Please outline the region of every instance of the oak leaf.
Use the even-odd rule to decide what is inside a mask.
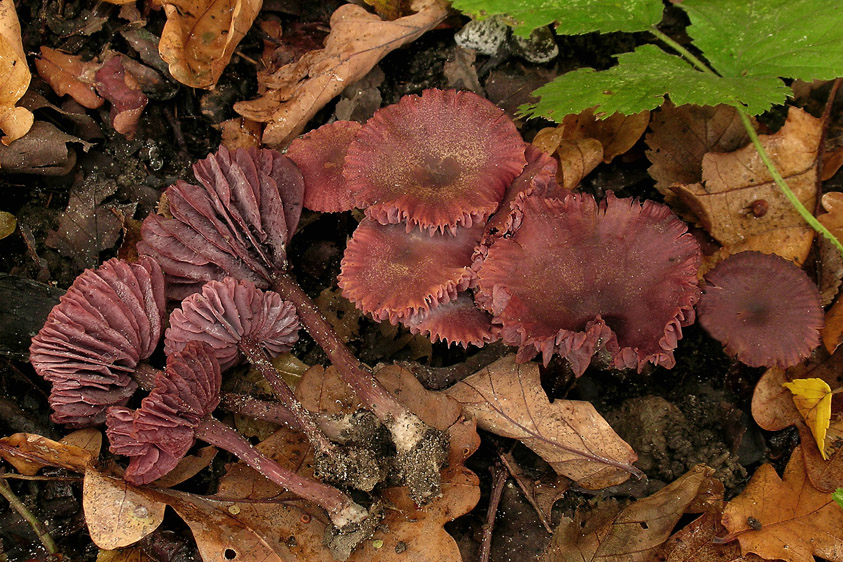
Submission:
[[[696,216],[709,233],[722,244],[721,257],[748,250],[777,254],[800,265],[805,261],[815,233],[804,221],[774,182],[754,147],[750,145],[731,153],[707,153],[702,160],[702,182],[674,186],[673,191]],[[817,154],[822,128],[820,120],[797,108],[791,108],[785,125],[775,135],[760,135],[761,141],[777,168],[796,196],[809,210],[814,208],[817,195],[816,168]]]
[[[14,106],[28,89],[31,77],[22,44],[20,27],[13,0],[0,0],[0,127],[6,135],[2,137],[2,143],[6,145],[23,136],[28,132],[34,121],[34,116],[28,109]]]
[[[729,532],[727,539],[738,539],[743,554],[753,552],[766,559],[780,559],[790,562],[814,562],[814,555],[835,562],[843,561],[843,512],[828,493],[822,492],[813,487],[807,478],[799,445],[793,452],[781,479],[771,464],[762,465],[753,476],[743,493],[727,504],[721,522]]]
[[[720,522],[721,510],[711,510],[704,513],[696,519],[675,533],[666,541],[656,549],[652,560],[659,562],[763,562],[763,558],[751,553],[742,555],[738,544],[734,543],[720,544],[715,541],[716,537],[724,535],[726,532]]]
[[[466,411],[476,418],[480,428],[505,437],[519,439],[551,465],[557,473],[572,479],[585,488],[598,489],[624,482],[631,475],[641,473],[632,465],[638,458],[630,446],[620,438],[588,401],[556,400],[551,404],[540,383],[539,366],[534,363],[517,364],[514,355],[509,355],[451,387],[444,393],[458,400]]]
[[[699,465],[675,481],[649,497],[637,501],[623,508],[616,500],[603,501],[587,515],[578,510],[574,519],[564,518],[556,530],[542,562],[564,562],[605,561],[644,562],[650,560],[654,550],[668,538],[675,525],[700,493],[708,492],[710,479],[714,470],[703,465]]]
[[[168,63],[170,72],[175,79],[189,87],[213,89],[233,54],[235,49],[250,28],[262,5],[262,0],[166,0],[162,3],[167,19],[159,43],[159,52],[163,60]]]
[[[263,136],[263,144],[274,146],[286,144],[301,132],[309,120],[326,104],[348,86],[363,77],[389,52],[414,40],[440,23],[447,16],[447,7],[439,0],[415,0],[412,6],[416,13],[391,21],[385,21],[355,4],[346,4],[339,7],[331,17],[331,32],[327,38],[323,49],[310,51],[295,61],[272,72],[258,73],[258,80],[263,92],[262,97],[254,100],[238,102],[234,106],[235,111],[250,120],[267,123]]]

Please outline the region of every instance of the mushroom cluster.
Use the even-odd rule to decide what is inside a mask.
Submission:
[[[664,206],[609,197],[599,205],[591,196],[569,194],[556,181],[557,161],[522,141],[513,123],[496,106],[470,92],[427,90],[420,96],[409,96],[378,111],[363,127],[334,123],[314,131],[290,150],[304,172],[306,201],[342,200],[347,203],[334,209],[363,208],[366,215],[347,244],[338,281],[344,296],[377,321],[387,321],[450,343],[481,346],[502,336],[505,343],[519,347],[519,359],[525,362],[540,352],[546,363],[554,352],[568,359],[576,375],[582,374],[595,354],[614,368],[641,368],[648,362],[671,368],[681,328],[693,322],[698,292],[696,277],[700,250],[683,223]],[[303,155],[331,154],[328,162]],[[331,181],[323,181],[326,169],[330,170]]]

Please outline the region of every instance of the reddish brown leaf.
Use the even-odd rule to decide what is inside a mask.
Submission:
[[[98,96],[93,85],[95,74],[100,65],[95,61],[83,62],[81,56],[68,54],[45,46],[41,46],[41,55],[34,60],[38,73],[51,87],[60,96],[69,95],[81,105],[90,109],[95,109],[101,106],[105,100]]]
[[[97,91],[112,104],[110,112],[110,118],[114,130],[126,136],[129,140],[133,139],[136,133],[139,119],[148,101],[135,78],[123,68],[122,55],[116,55],[103,64],[101,68],[96,72],[96,81]]]

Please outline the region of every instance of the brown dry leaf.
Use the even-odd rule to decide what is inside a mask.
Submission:
[[[440,23],[447,15],[447,7],[439,0],[416,0],[411,4],[416,13],[391,21],[384,21],[357,5],[347,4],[340,6],[331,17],[331,32],[327,38],[323,49],[310,51],[295,61],[271,73],[259,73],[258,80],[264,92],[261,98],[235,103],[234,108],[237,113],[252,120],[267,123],[263,136],[263,143],[272,146],[279,146],[287,143],[300,133],[311,118],[326,104],[352,83],[366,75],[387,53],[414,40]]]
[[[591,138],[573,140],[562,140],[556,151],[556,156],[559,161],[559,165],[557,169],[557,182],[566,189],[573,190],[587,174],[594,170],[603,158],[603,148],[599,140]]]
[[[632,465],[638,458],[630,446],[620,438],[588,402],[568,400],[556,400],[551,404],[540,384],[539,367],[534,363],[517,364],[514,355],[508,355],[451,387],[445,393],[459,401],[467,412],[476,418],[479,427],[499,435],[520,440],[550,464],[556,472],[577,482],[580,486],[591,489],[598,489],[622,483],[639,471]]]
[[[0,145],[0,168],[9,173],[16,173],[59,176],[67,174],[76,163],[76,152],[68,148],[68,143],[79,143],[86,150],[93,145],[60,130],[52,124],[42,121],[37,121],[25,136],[9,146]]]
[[[674,186],[674,191],[681,200],[697,217],[708,232],[724,246],[720,253],[720,257],[747,250],[778,254],[801,265],[807,257],[815,232],[806,224],[773,181],[754,147],[750,145],[731,153],[707,153],[702,159],[702,183],[687,184]],[[761,135],[761,142],[795,195],[809,209],[813,209],[816,201],[816,159],[822,128],[820,120],[797,108],[791,108],[785,126],[774,135]],[[752,212],[754,202],[758,213]]]
[[[843,240],[843,193],[833,192],[822,195],[821,204],[828,213],[818,216],[818,220],[839,240]],[[833,353],[843,341],[843,298],[838,297],[833,306],[827,311],[822,335],[824,346],[829,353]],[[839,255],[835,247],[835,256]]]
[[[35,59],[35,65],[38,73],[59,96],[68,95],[81,105],[90,109],[95,109],[101,106],[105,100],[97,95],[94,86],[94,75],[100,65],[95,61],[83,62],[81,56],[76,56],[43,46],[40,46],[41,55]]]
[[[0,240],[1,240],[11,235],[17,229],[17,220],[14,214],[4,211],[0,211]]]
[[[702,158],[708,153],[731,152],[746,145],[749,140],[736,109],[730,106],[722,105],[716,107],[687,105],[676,107],[669,103],[662,106],[653,116],[650,133],[644,138],[649,149],[646,153],[652,165],[649,169],[650,174],[656,181],[656,187],[671,205],[677,199],[671,189],[674,184],[692,184],[702,181]]]
[[[70,443],[57,442],[39,435],[26,433],[18,433],[0,439],[0,456],[15,467],[23,475],[33,475],[45,466],[56,466],[82,473],[95,461],[96,455],[92,453],[92,447],[96,446],[96,438],[91,436],[90,431],[101,433],[96,430],[83,430],[84,434],[72,438]],[[73,443],[78,437],[82,446]],[[101,434],[98,442],[101,446]]]
[[[564,518],[556,530],[544,558],[544,562],[581,562],[585,561],[626,562],[644,562],[650,560],[654,550],[667,539],[674,527],[701,490],[706,491],[709,487],[707,481],[715,471],[703,465],[698,465],[675,481],[649,497],[637,501],[623,508],[614,500],[603,501],[587,515],[578,510],[574,519]]]
[[[6,135],[2,137],[2,142],[5,146],[24,136],[30,129],[34,121],[34,116],[28,109],[14,106],[24,94],[28,88],[31,78],[21,40],[21,31],[13,0],[0,0],[0,127]]]
[[[594,110],[590,107],[579,114],[566,116],[560,126],[564,131],[563,138],[568,140],[595,139],[602,145],[603,163],[609,163],[617,156],[625,153],[632,147],[645,132],[650,120],[650,111],[644,111],[632,115],[614,114],[604,119],[599,119],[594,116]]]
[[[154,481],[153,486],[161,488],[169,488],[177,485],[191,478],[210,465],[217,453],[217,449],[212,446],[206,446],[199,449],[196,454],[184,456],[171,471]]]
[[[260,148],[261,130],[262,127],[260,123],[240,117],[230,119],[225,121],[220,124],[222,136],[221,144],[225,146],[230,150],[234,150],[237,148]]]
[[[133,544],[155,530],[163,520],[166,504],[151,497],[143,490],[131,486],[122,479],[106,475],[92,468],[88,468],[85,472],[82,501],[88,530],[93,542],[101,549],[112,550]]]
[[[153,562],[153,559],[148,556],[141,547],[130,548],[115,550],[100,550],[97,555],[96,562]]]
[[[835,562],[843,562],[843,511],[832,499],[830,494],[815,489],[807,479],[799,445],[793,452],[784,473],[784,477],[780,478],[771,464],[762,465],[753,476],[743,493],[727,504],[721,522],[729,532],[728,538],[737,539],[744,554],[751,552],[767,559],[781,559],[790,562],[814,562],[814,555]],[[753,528],[747,521],[752,518],[762,526]]]
[[[378,15],[385,20],[394,20],[400,17],[411,13],[410,6],[411,2],[408,0],[364,0],[366,4],[372,6]]]
[[[98,262],[99,252],[112,247],[116,242],[122,230],[124,216],[133,216],[136,204],[105,204],[104,200],[116,192],[118,186],[112,181],[100,181],[85,179],[81,185],[74,187],[71,191],[67,209],[62,213],[57,230],[49,233],[46,239],[47,245],[58,250],[62,255],[72,258],[78,267],[92,267]]]
[[[252,25],[262,5],[262,0],[163,0],[162,4],[167,18],[158,47],[161,57],[169,66],[169,71],[176,80],[190,87],[210,89],[214,87],[223,71],[228,64],[237,46]]]
[[[712,510],[705,513],[671,536],[667,541],[657,548],[653,556],[652,560],[659,562],[763,562],[762,558],[754,554],[741,555],[739,544],[734,543],[720,544],[713,542],[716,537],[726,534],[725,528],[720,523],[721,514],[720,510]]]

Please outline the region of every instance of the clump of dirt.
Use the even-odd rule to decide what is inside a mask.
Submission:
[[[608,421],[623,439],[628,442],[639,455],[637,465],[649,478],[671,482],[698,464],[706,464],[716,470],[715,476],[721,480],[727,488],[734,488],[746,479],[746,471],[730,448],[711,430],[690,422],[678,406],[663,397],[649,395],[629,399],[607,417]]]

